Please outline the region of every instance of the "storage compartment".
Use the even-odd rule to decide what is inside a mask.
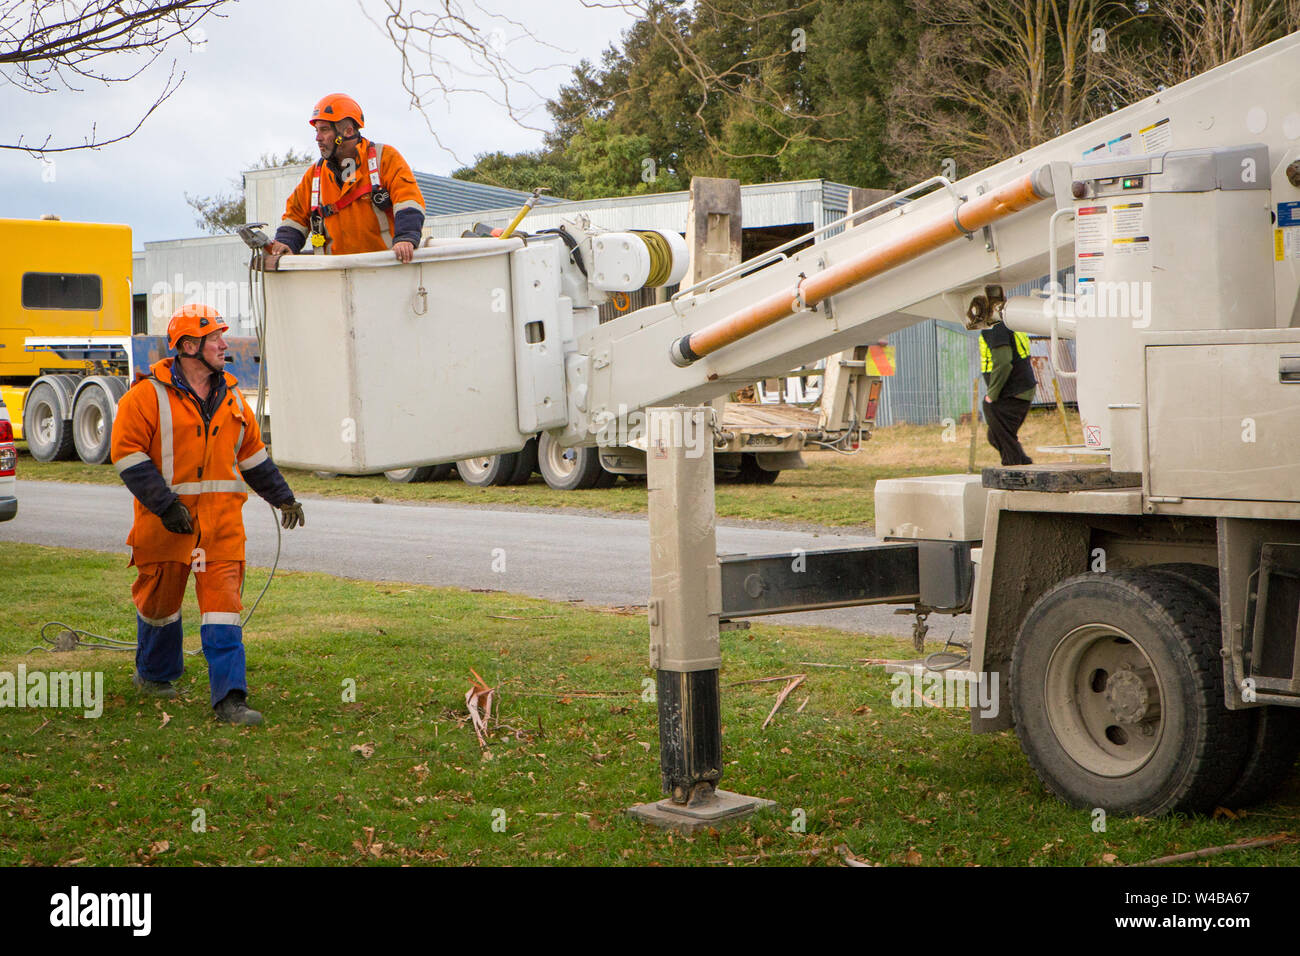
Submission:
[[[1300,361],[1300,329],[1231,332],[1215,336],[1201,335],[1193,344],[1149,345],[1146,350],[1147,437],[1151,495],[1164,497],[1271,501],[1294,501],[1300,477],[1300,388],[1291,371]]]
[[[281,465],[351,474],[364,474],[519,450],[531,436],[519,428],[511,257],[523,244],[516,240],[446,240],[416,250],[414,262],[401,265],[389,251],[346,256],[298,256],[282,259],[278,271],[266,274],[268,386],[274,401],[274,457]],[[559,361],[554,339],[546,343]]]

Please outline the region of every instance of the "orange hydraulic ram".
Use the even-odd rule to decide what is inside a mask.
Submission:
[[[798,312],[810,310],[824,300],[899,265],[917,258],[962,235],[968,234],[1052,196],[1050,167],[1044,166],[996,190],[957,205],[950,218],[937,218],[920,226],[914,231],[799,281],[792,296],[789,291],[780,291],[721,320],[674,341],[670,348],[670,358],[676,366],[687,367],[699,359]]]

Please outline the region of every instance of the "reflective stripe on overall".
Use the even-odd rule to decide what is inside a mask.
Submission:
[[[323,220],[361,197],[379,192],[382,188],[379,171],[383,145],[372,141],[369,146],[367,160],[369,182],[363,189],[358,186],[327,207],[322,207],[320,201],[320,178],[324,160],[318,160],[313,169],[309,218],[313,236],[324,234],[315,232],[317,218],[323,224]],[[372,203],[382,240],[386,248],[392,246],[392,233],[389,226],[387,211]],[[318,244],[312,241],[313,254],[326,254],[325,241]]]

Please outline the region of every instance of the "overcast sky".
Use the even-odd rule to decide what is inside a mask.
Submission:
[[[312,105],[326,92],[347,92],[359,101],[366,114],[366,133],[399,149],[417,171],[446,174],[484,151],[533,149],[541,145],[541,133],[518,125],[488,97],[467,93],[428,102],[427,112],[446,149],[440,148],[421,114],[410,107],[400,79],[400,58],[391,40],[362,10],[379,20],[387,6],[380,0],[237,0],[220,8],[226,17],[204,19],[201,47],[174,42],[157,64],[128,84],[88,86],[84,92],[34,95],[0,80],[0,143],[41,142],[52,133],[58,146],[81,143],[96,123],[100,139],[130,130],[163,88],[173,57],[186,76],[180,87],[130,139],[97,150],[52,154],[53,168],[22,152],[0,149],[0,218],[38,217],[48,211],[70,220],[130,224],[137,249],[144,242],[202,234],[184,197],[233,191],[230,180],[265,152],[315,151],[308,119]],[[545,129],[549,124],[542,102],[568,79],[570,67],[585,57],[593,60],[633,22],[621,11],[587,9],[577,0],[481,0],[480,9],[510,17],[533,32],[535,40],[507,21],[487,19],[465,0],[465,13],[482,21],[484,30],[519,67],[536,70],[527,77],[542,98],[517,88],[511,96],[535,108],[530,124]],[[457,72],[466,88],[495,89],[487,80],[468,76],[469,60],[452,42],[444,54],[463,66]],[[115,71],[129,72],[132,60],[103,61]]]

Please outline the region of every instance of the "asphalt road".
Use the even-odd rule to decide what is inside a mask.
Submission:
[[[561,601],[579,599],[594,606],[645,605],[650,587],[648,523],[644,517],[625,518],[538,510],[501,510],[479,507],[304,498],[307,527],[284,533],[280,567],[357,579],[496,590]],[[124,487],[22,480],[18,481],[19,516],[0,525],[0,540],[126,553],[125,539],[131,523],[131,496]],[[765,553],[871,543],[873,538],[823,531],[793,531],[720,523],[717,532],[719,553]],[[832,627],[852,632],[910,634],[911,618],[894,615],[891,608],[869,606],[775,616],[767,620]],[[275,556],[276,532],[269,506],[253,495],[245,506],[249,566],[269,567]],[[968,617],[936,622],[932,637],[967,634]]]

